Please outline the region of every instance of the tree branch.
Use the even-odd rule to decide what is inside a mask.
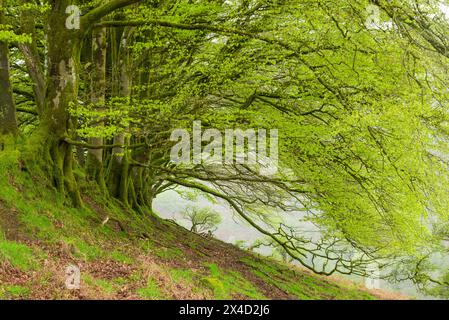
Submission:
[[[289,43],[278,39],[256,33],[253,33],[233,28],[223,27],[205,24],[189,24],[179,23],[161,20],[149,19],[147,20],[123,21],[107,21],[95,24],[95,27],[119,27],[132,26],[136,27],[148,25],[153,25],[184,30],[200,30],[213,32],[230,35],[237,35],[266,42],[270,44],[278,45],[286,49],[299,54],[307,54],[319,51],[320,50],[334,50],[340,48],[337,46],[315,48],[311,48],[305,43],[299,43],[298,47],[291,46]]]
[[[125,7],[143,1],[141,0],[113,0],[96,8],[92,10],[82,17],[81,24],[85,30],[86,29],[93,25],[96,22],[101,20],[105,16],[113,12],[114,11]]]
[[[312,250],[299,247],[292,242],[293,238],[292,236],[287,236],[285,240],[278,237],[283,235],[279,233],[274,234],[264,229],[257,224],[247,215],[243,211],[235,201],[230,197],[204,185],[189,181],[168,177],[166,180],[185,187],[199,190],[224,200],[228,202],[231,206],[241,217],[262,234],[267,236],[284,249],[287,254],[306,268],[317,274],[329,276],[337,272],[344,274],[353,274],[366,275],[355,269],[364,266],[366,262],[360,261],[353,264],[349,261],[345,260],[341,257],[330,259],[335,261],[335,265],[330,271],[326,271],[324,266],[321,271],[316,269],[314,263],[311,266],[307,261],[307,255],[300,250],[310,253],[314,257],[318,257],[327,258]],[[349,270],[347,271],[343,270],[339,267]],[[321,248],[320,244],[317,248]],[[325,251],[329,251],[329,247]]]
[[[125,148],[130,149],[142,147],[147,145],[145,143],[137,144],[128,146],[120,144],[104,145],[96,145],[90,144],[80,141],[73,140],[67,137],[62,140],[65,142],[72,145],[85,148],[88,149],[106,149],[121,148]]]

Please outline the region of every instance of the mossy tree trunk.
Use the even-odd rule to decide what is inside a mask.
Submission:
[[[35,86],[36,102],[38,106],[39,122],[39,129],[29,141],[29,147],[23,149],[23,159],[31,171],[35,169],[40,170],[49,177],[60,192],[69,196],[75,206],[82,205],[79,189],[73,171],[73,148],[66,138],[76,137],[76,120],[71,118],[70,109],[76,109],[78,101],[78,90],[80,67],[80,56],[84,36],[105,16],[115,11],[135,3],[141,2],[141,0],[113,0],[102,2],[98,2],[97,6],[79,16],[79,25],[68,29],[67,23],[69,16],[67,12],[68,7],[82,3],[82,1],[68,0],[52,0],[48,1],[50,9],[46,19],[45,31],[47,48],[46,55],[46,75],[38,67],[40,60],[36,47],[24,46],[20,48],[24,55],[26,64]],[[94,85],[102,89],[92,98],[96,104],[104,104],[104,89],[105,83],[94,81]],[[33,40],[37,42],[36,35],[33,31],[35,20],[25,16],[23,24],[24,28],[34,36]],[[105,44],[101,44],[96,62],[100,65],[104,65],[103,48]],[[95,159],[103,161],[101,152],[90,152]],[[103,66],[97,68],[99,78],[104,78]],[[96,40],[103,41],[101,31]],[[10,106],[14,104],[8,103],[8,110],[15,111]],[[6,96],[7,90],[2,90],[2,96]],[[8,127],[14,122],[8,120]],[[9,112],[8,119],[13,119]],[[30,2],[23,0],[24,3]]]
[[[68,194],[76,206],[81,205],[81,199],[73,171],[73,161],[72,146],[65,142],[64,138],[75,130],[69,112],[70,108],[75,108],[77,103],[78,87],[79,57],[81,40],[80,31],[66,28],[66,7],[72,4],[70,0],[52,1],[52,9],[49,17],[48,30],[48,72],[44,108],[41,118],[39,134],[41,145],[37,146],[41,152],[41,157],[34,155],[35,161],[44,161],[44,166],[53,179],[55,185],[60,192]]]
[[[91,101],[96,111],[101,111],[105,106],[106,78],[106,54],[107,50],[106,33],[106,28],[94,28],[92,35],[92,60],[93,68],[91,80]],[[87,170],[88,178],[97,182],[103,192],[107,190],[104,177],[103,160],[103,149],[89,149],[87,157]],[[100,137],[92,137],[89,142],[90,144],[99,146],[104,144],[104,139]],[[101,127],[104,124],[101,120],[93,125]]]
[[[117,52],[113,56],[112,62],[115,73],[113,76],[114,86],[113,95],[125,99],[130,100],[131,94],[132,78],[130,72],[130,56],[129,43],[132,33],[131,28],[125,28],[120,37],[113,37],[114,41],[118,41],[116,48]],[[130,167],[128,149],[121,147],[115,147],[112,151],[108,182],[111,195],[121,200],[127,207],[129,204],[129,175]],[[114,136],[114,145],[126,145],[130,143],[123,132]]]
[[[12,88],[10,80],[9,51],[8,43],[4,41],[0,41],[0,140],[1,148],[3,148],[3,142],[1,136],[10,135],[15,136],[18,130],[17,128],[16,111],[13,97]],[[3,10],[3,0],[0,0],[0,25],[6,24]]]

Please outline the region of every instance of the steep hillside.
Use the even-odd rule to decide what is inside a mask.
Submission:
[[[41,178],[24,172],[15,153],[0,153],[0,298],[5,299],[27,298],[32,299],[374,299],[387,296],[365,291],[351,283],[315,276],[305,271],[258,256],[212,238],[206,239],[172,223],[148,214],[144,216],[121,206],[113,200],[100,197],[95,188],[88,185],[83,186],[84,209],[75,209],[65,205],[64,200]],[[65,283],[67,278],[66,268],[71,265],[78,266],[81,272],[81,284],[79,290],[67,290]],[[78,172],[78,177],[82,182],[82,173]]]

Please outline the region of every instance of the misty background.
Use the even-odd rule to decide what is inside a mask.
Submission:
[[[199,196],[193,201],[189,200],[181,196],[177,191],[171,190],[157,196],[153,204],[153,209],[161,218],[173,220],[185,228],[190,229],[191,223],[183,217],[183,213],[188,207],[203,208],[208,208],[220,213],[222,221],[214,233],[214,237],[227,243],[235,244],[242,241],[248,246],[260,239],[266,239],[263,235],[244,221],[223,201],[217,201],[213,203],[205,197]],[[390,283],[381,279],[378,283],[380,290],[396,292],[407,295],[412,298],[427,299],[435,299],[435,297],[427,296],[418,291],[411,281],[405,281],[398,283]],[[258,253],[270,257],[273,253],[273,248],[261,247],[253,250]],[[340,275],[341,277],[348,278],[361,284],[366,285],[369,280],[356,276],[348,276]],[[310,228],[305,225],[305,229]]]

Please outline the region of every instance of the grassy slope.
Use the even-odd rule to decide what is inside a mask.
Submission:
[[[337,281],[320,277],[238,249],[233,246],[214,239],[205,239],[171,223],[151,216],[145,217],[125,209],[112,200],[105,200],[96,193],[94,188],[83,186],[86,209],[75,209],[65,206],[62,198],[38,178],[22,172],[15,153],[0,153],[0,299],[26,298],[37,299],[376,299],[374,295],[362,290],[352,283]],[[70,264],[78,265],[81,270],[81,290],[66,290],[65,285],[65,269]],[[102,222],[106,216],[113,218],[103,226]]]

